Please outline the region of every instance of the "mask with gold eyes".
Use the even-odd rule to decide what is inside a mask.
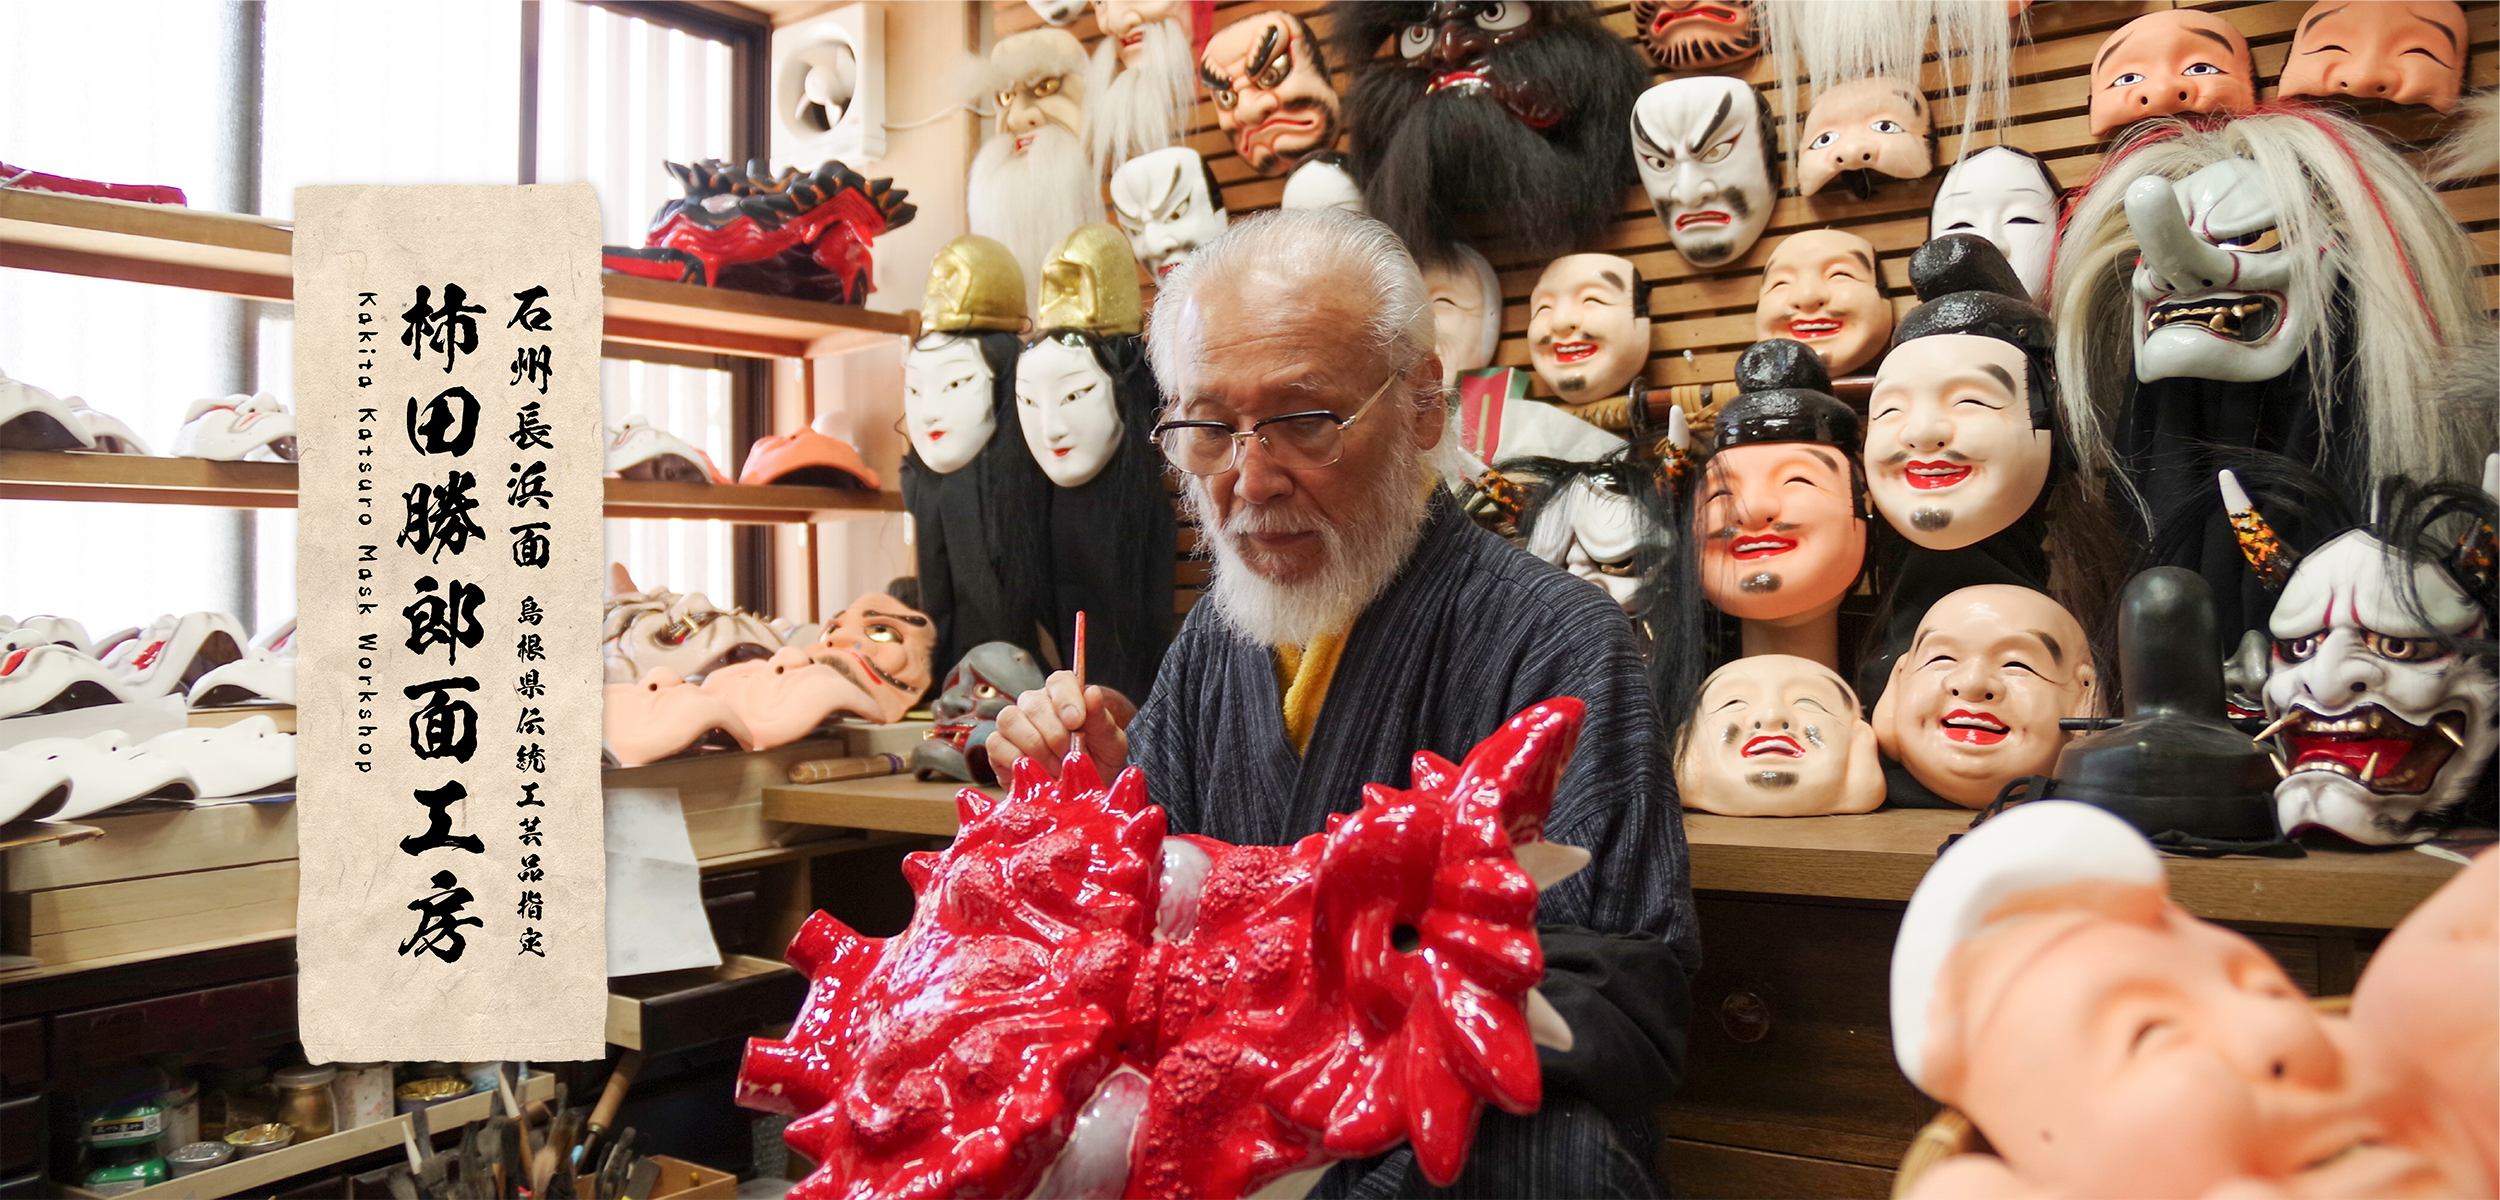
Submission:
[[[837,615],[807,652],[810,658],[843,673],[888,710],[887,722],[897,720],[931,686],[936,633],[931,618],[886,593],[868,593]]]
[[[935,723],[930,736],[913,749],[912,766],[926,778],[942,777],[974,782],[995,782],[987,754],[977,752],[995,728],[995,717],[1021,694],[1044,686],[1044,672],[1030,653],[1007,642],[989,642],[972,647],[949,672],[943,690],[930,706]]]

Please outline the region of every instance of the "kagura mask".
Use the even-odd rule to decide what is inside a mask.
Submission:
[[[2095,674],[2088,642],[2076,619],[2047,595],[2019,586],[1992,584],[1951,592],[1928,610],[1909,647],[1897,660],[1871,721],[1882,747],[1932,792],[1967,808],[1980,808],[1995,800],[2005,784],[2029,776],[2051,774],[2070,737],[2058,724],[2064,718],[2088,715]]]
[[[1437,353],[1441,360],[1444,386],[1451,386],[1459,373],[1489,366],[1499,345],[1503,304],[1498,276],[1482,254],[1465,245],[1455,245],[1450,260],[1422,266],[1422,275],[1433,306]]]
[[[2266,711],[2280,733],[2274,752],[2285,776],[2275,790],[2278,819],[2286,834],[2317,826],[2370,845],[2421,841],[2437,831],[2446,815],[2490,785],[2485,777],[2500,733],[2495,731],[2495,673],[2488,647],[2491,636],[2489,526],[2485,523],[2454,574],[2423,554],[2392,547],[2369,528],[2349,530],[2300,559],[2285,581],[2268,623],[2273,652],[2263,690]],[[2263,527],[2242,496],[2234,499],[2234,524]],[[2481,599],[2459,580],[2480,581]],[[2466,562],[2479,556],[2480,572]]]
[[[1227,26],[1210,37],[1198,61],[1199,78],[1214,103],[1218,125],[1246,165],[1264,176],[1285,175],[1312,153],[1328,150],[1337,138],[1340,106],[1321,47],[1305,21],[1296,13],[1263,11]]]
[[[2255,70],[2247,39],[2224,18],[2200,9],[2164,9],[2130,21],[2110,35],[2097,55],[2090,76],[2089,129],[2094,137],[2105,137],[2127,125],[2146,118],[2185,113],[2238,113],[2255,107]]]
[[[1837,177],[1861,200],[1871,195],[1877,176],[1909,180],[1924,178],[1934,162],[1934,138],[1931,114],[1916,85],[1881,75],[1839,85],[1819,93],[1807,115],[1800,137],[1799,181],[1800,195],[1814,196]]]
[[[1600,241],[1614,222],[1623,189],[1639,181],[1623,138],[1633,101],[1648,75],[1641,55],[1601,22],[1592,4],[1572,2],[1526,3],[1519,0],[1341,0],[1329,8],[1334,56],[1357,74],[1344,102],[1352,171],[1370,214],[1398,233],[1419,261],[1433,261],[1495,223],[1528,254],[1551,257]]]
[[[1026,324],[1025,290],[1020,268],[1004,245],[977,235],[965,235],[947,244],[933,262],[921,321],[927,331],[904,357],[904,416],[913,451],[933,473],[950,474],[975,460],[994,434],[997,379],[979,333],[1020,331]]]
[[[931,734],[913,750],[911,765],[926,778],[942,777],[971,782],[995,782],[987,753],[978,752],[995,728],[995,716],[1023,693],[1042,687],[1046,677],[1030,653],[1007,642],[989,642],[973,647],[947,674],[944,688],[930,706],[934,722]]]
[[[722,751],[754,749],[753,737],[741,719],[720,697],[688,683],[676,671],[664,666],[650,669],[635,683],[612,683],[603,688],[602,709],[603,750],[606,756],[622,766],[637,766],[689,751]]]
[[[1196,150],[1174,146],[1135,157],[1113,172],[1109,188],[1114,211],[1140,262],[1159,277],[1171,271],[1200,246],[1222,232],[1229,222],[1219,183]]]
[[[2345,97],[2424,105],[2444,113],[2455,109],[2464,80],[2464,59],[2470,39],[2462,6],[2453,0],[2322,0],[2304,14],[2280,79],[2280,97]]]
[[[1811,230],[1791,235],[1780,243],[1767,260],[1755,317],[1757,339],[1794,339],[1814,349],[1832,376],[1844,376],[1868,366],[1881,353],[1893,327],[1893,310],[1882,294],[1875,248],[1861,236],[1835,230]]]
[[[1072,137],[1082,135],[1084,92],[1082,46],[1073,46],[1074,36],[1055,31],[1035,31],[1002,40],[992,53],[992,68],[998,85],[994,99],[997,106],[996,134],[1012,139],[1012,152],[1021,155],[1029,152],[1044,127],[1056,127]]]
[[[2196,919],[2168,894],[2162,856],[2123,820],[2086,804],[2048,801],[2016,805],[1960,838],[1927,872],[1910,901],[1890,961],[1891,1042],[1902,1070],[1919,1089],[1958,1110],[1984,1135],[1994,1153],[1947,1159],[1908,1193],[1915,1196],[2489,1196],[2493,1037],[2492,861],[2477,861],[2388,938],[2399,968],[2382,989],[2374,956],[2347,1017],[2319,1011],[2270,954],[2243,935]],[[2413,972],[2437,962],[2436,985]]]
[[[892,712],[892,688],[878,688],[876,694],[856,682],[859,672],[840,670],[811,658],[808,651],[785,646],[766,660],[747,661],[711,672],[700,685],[703,692],[720,700],[747,728],[749,749],[767,749],[802,739],[829,718],[848,715],[881,725],[900,718]]]
[[[1871,388],[1864,463],[1870,493],[1878,511],[1909,541],[1931,550],[1957,550],[1996,535],[2032,509],[2049,479],[2054,449],[2054,401],[2040,392],[2054,372],[2050,320],[2021,295],[2021,284],[1993,245],[1971,234],[1955,234],[1929,242],[1913,255],[1912,275],[1925,302],[1900,322],[1893,349],[1883,359]]]
[[[1085,139],[1086,58],[1082,45],[1066,30],[1043,28],[1002,37],[977,75],[983,87],[974,99],[997,106],[996,132],[981,145],[967,176],[967,222],[970,232],[999,240],[1014,257],[1028,286],[1034,284],[1049,251],[1075,228],[1101,220],[1100,175],[1086,153]]]
[[[1755,22],[1754,0],[1633,0],[1630,11],[1651,61],[1668,72],[1718,71],[1742,63],[1760,52],[1763,37]]]
[[[1741,657],[1719,668],[1703,683],[1693,717],[1678,737],[1674,772],[1683,807],[1733,816],[1808,816],[1872,811],[1884,802],[1886,791],[1873,728],[1861,717],[1858,697],[1834,670],[1807,659],[1779,653]]]
[[[1193,5],[1181,0],[1093,0],[1092,8],[1101,37],[1088,68],[1085,121],[1087,149],[1098,172],[1114,170],[1134,156],[1173,146],[1188,125],[1195,106]]]
[[[1567,403],[1580,404],[1608,398],[1620,392],[1638,375],[1648,356],[1650,327],[1645,291],[1637,268],[1627,259],[1605,254],[1576,254],[1554,260],[1541,275],[1531,295],[1528,334],[1531,358],[1536,374]]]
[[[1777,148],[1768,107],[1744,81],[1715,75],[1667,81],[1650,88],[1636,100],[1630,134],[1642,184],[1673,245],[1692,267],[1709,268],[1727,264],[1750,249],[1768,225],[1777,199]]]
[[[1552,493],[1532,510],[1526,548],[1532,554],[1597,585],[1629,612],[1637,609],[1648,568],[1674,539],[1634,492],[1661,486],[1638,465],[1612,460],[1596,464],[1565,464],[1566,475],[1552,484]]]
[[[1069,489],[1090,483],[1111,461],[1125,432],[1114,381],[1095,349],[1099,339],[1136,336],[1142,329],[1142,295],[1127,238],[1107,224],[1083,226],[1064,241],[1044,268],[1040,323],[1045,335],[1020,355],[1016,385],[1017,409],[1028,448],[1054,484]]]
[[[1969,233],[1985,238],[1999,250],[2023,284],[2024,294],[2036,303],[2044,300],[2055,243],[2061,191],[2043,163],[2028,151],[1996,145],[1961,157],[1945,176],[1934,199],[1929,228],[1930,240],[1952,233]]]
[[[2284,376],[2300,358],[2324,312],[2333,278],[2321,271],[2300,271],[2278,230],[2282,203],[2253,162],[2232,156],[2200,169],[2174,184],[2155,175],[2138,179],[2125,194],[2126,213],[2142,252],[2130,283],[2139,318],[2133,323],[2137,379],[2144,382],[2181,377],[2253,382]]]
[[[1859,417],[1825,390],[1829,383],[1811,353],[1794,342],[1763,342],[1749,349],[1739,363],[1740,384],[1748,389],[1722,408],[1717,417],[1715,446],[1696,494],[1693,533],[1699,544],[1703,594],[1714,607],[1743,620],[1780,622],[1826,614],[1835,609],[1863,566],[1866,538],[1855,463],[1861,448]]]
[[[882,724],[897,721],[930,688],[936,631],[930,617],[881,592],[864,595],[836,616],[817,641],[806,648],[808,657],[841,673],[876,704]]]

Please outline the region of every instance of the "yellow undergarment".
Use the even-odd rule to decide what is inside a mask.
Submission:
[[[1276,648],[1277,674],[1287,735],[1298,754],[1305,751],[1347,638],[1343,631],[1319,635],[1308,647],[1282,646]]]

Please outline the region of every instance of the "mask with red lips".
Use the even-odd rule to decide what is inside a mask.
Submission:
[[[1743,393],[1723,407],[1716,419],[1715,447],[1696,495],[1693,532],[1699,547],[1703,594],[1718,609],[1742,620],[1778,622],[1819,614],[1838,605],[1863,566],[1866,534],[1857,464],[1861,438],[1858,415],[1828,392],[1828,378],[1810,349],[1792,340],[1758,342],[1741,357],[1737,371]]]
[[[1810,660],[1789,655],[1767,654],[1741,657],[1715,671],[1702,686],[1693,718],[1679,736],[1674,768],[1683,807],[1734,816],[1801,816],[1872,811],[1885,800],[1885,788],[1872,727],[1861,717],[1857,696],[1834,671]]]
[[[1755,19],[1753,0],[1633,0],[1630,11],[1650,58],[1659,68],[1672,72],[1717,71],[1747,61],[1760,53],[1763,38]]]
[[[1882,748],[1931,792],[1967,808],[1983,808],[2012,780],[2051,773],[2071,736],[2059,726],[2060,719],[2087,715],[2096,672],[2081,624],[2057,602],[2031,588],[1996,584],[1961,589],[1936,602],[1921,621],[1909,649],[1897,661],[1871,721]]]
[[[1577,254],[1555,260],[1542,273],[1531,295],[1528,335],[1534,372],[1566,403],[1580,404],[1608,398],[1624,390],[1645,364],[1650,347],[1644,288],[1637,267],[1627,259],[1605,254]]]
[[[886,724],[897,720],[927,691],[932,680],[936,628],[928,616],[881,592],[861,596],[830,623],[819,640],[805,649],[808,657],[841,673],[881,706]]]
[[[1806,343],[1823,359],[1832,377],[1844,376],[1870,365],[1882,351],[1893,330],[1893,310],[1883,294],[1874,246],[1863,237],[1836,230],[1811,230],[1791,235],[1780,243],[1767,260],[1755,316],[1757,339],[1789,338]]]
[[[1725,265],[1750,250],[1768,225],[1777,199],[1777,145],[1767,104],[1743,81],[1718,75],[1666,81],[1647,90],[1636,100],[1630,134],[1643,187],[1672,243],[1689,264],[1700,269]]]

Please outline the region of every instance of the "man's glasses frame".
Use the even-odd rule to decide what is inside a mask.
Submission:
[[[1246,429],[1236,429],[1227,423],[1210,420],[1167,421],[1155,426],[1149,434],[1170,464],[1185,473],[1201,476],[1218,475],[1239,467],[1247,440],[1255,437],[1283,470],[1315,470],[1335,465],[1343,457],[1343,434],[1406,374],[1406,367],[1393,372],[1351,415],[1339,416],[1331,409],[1308,410],[1263,418]],[[1190,465],[1191,451],[1173,435],[1196,433],[1202,435],[1220,431],[1229,441],[1229,452],[1221,465],[1205,468]],[[1300,427],[1311,430],[1313,421],[1329,421],[1332,435],[1324,456],[1306,444],[1281,437],[1273,441],[1263,431],[1286,422],[1307,423]]]

